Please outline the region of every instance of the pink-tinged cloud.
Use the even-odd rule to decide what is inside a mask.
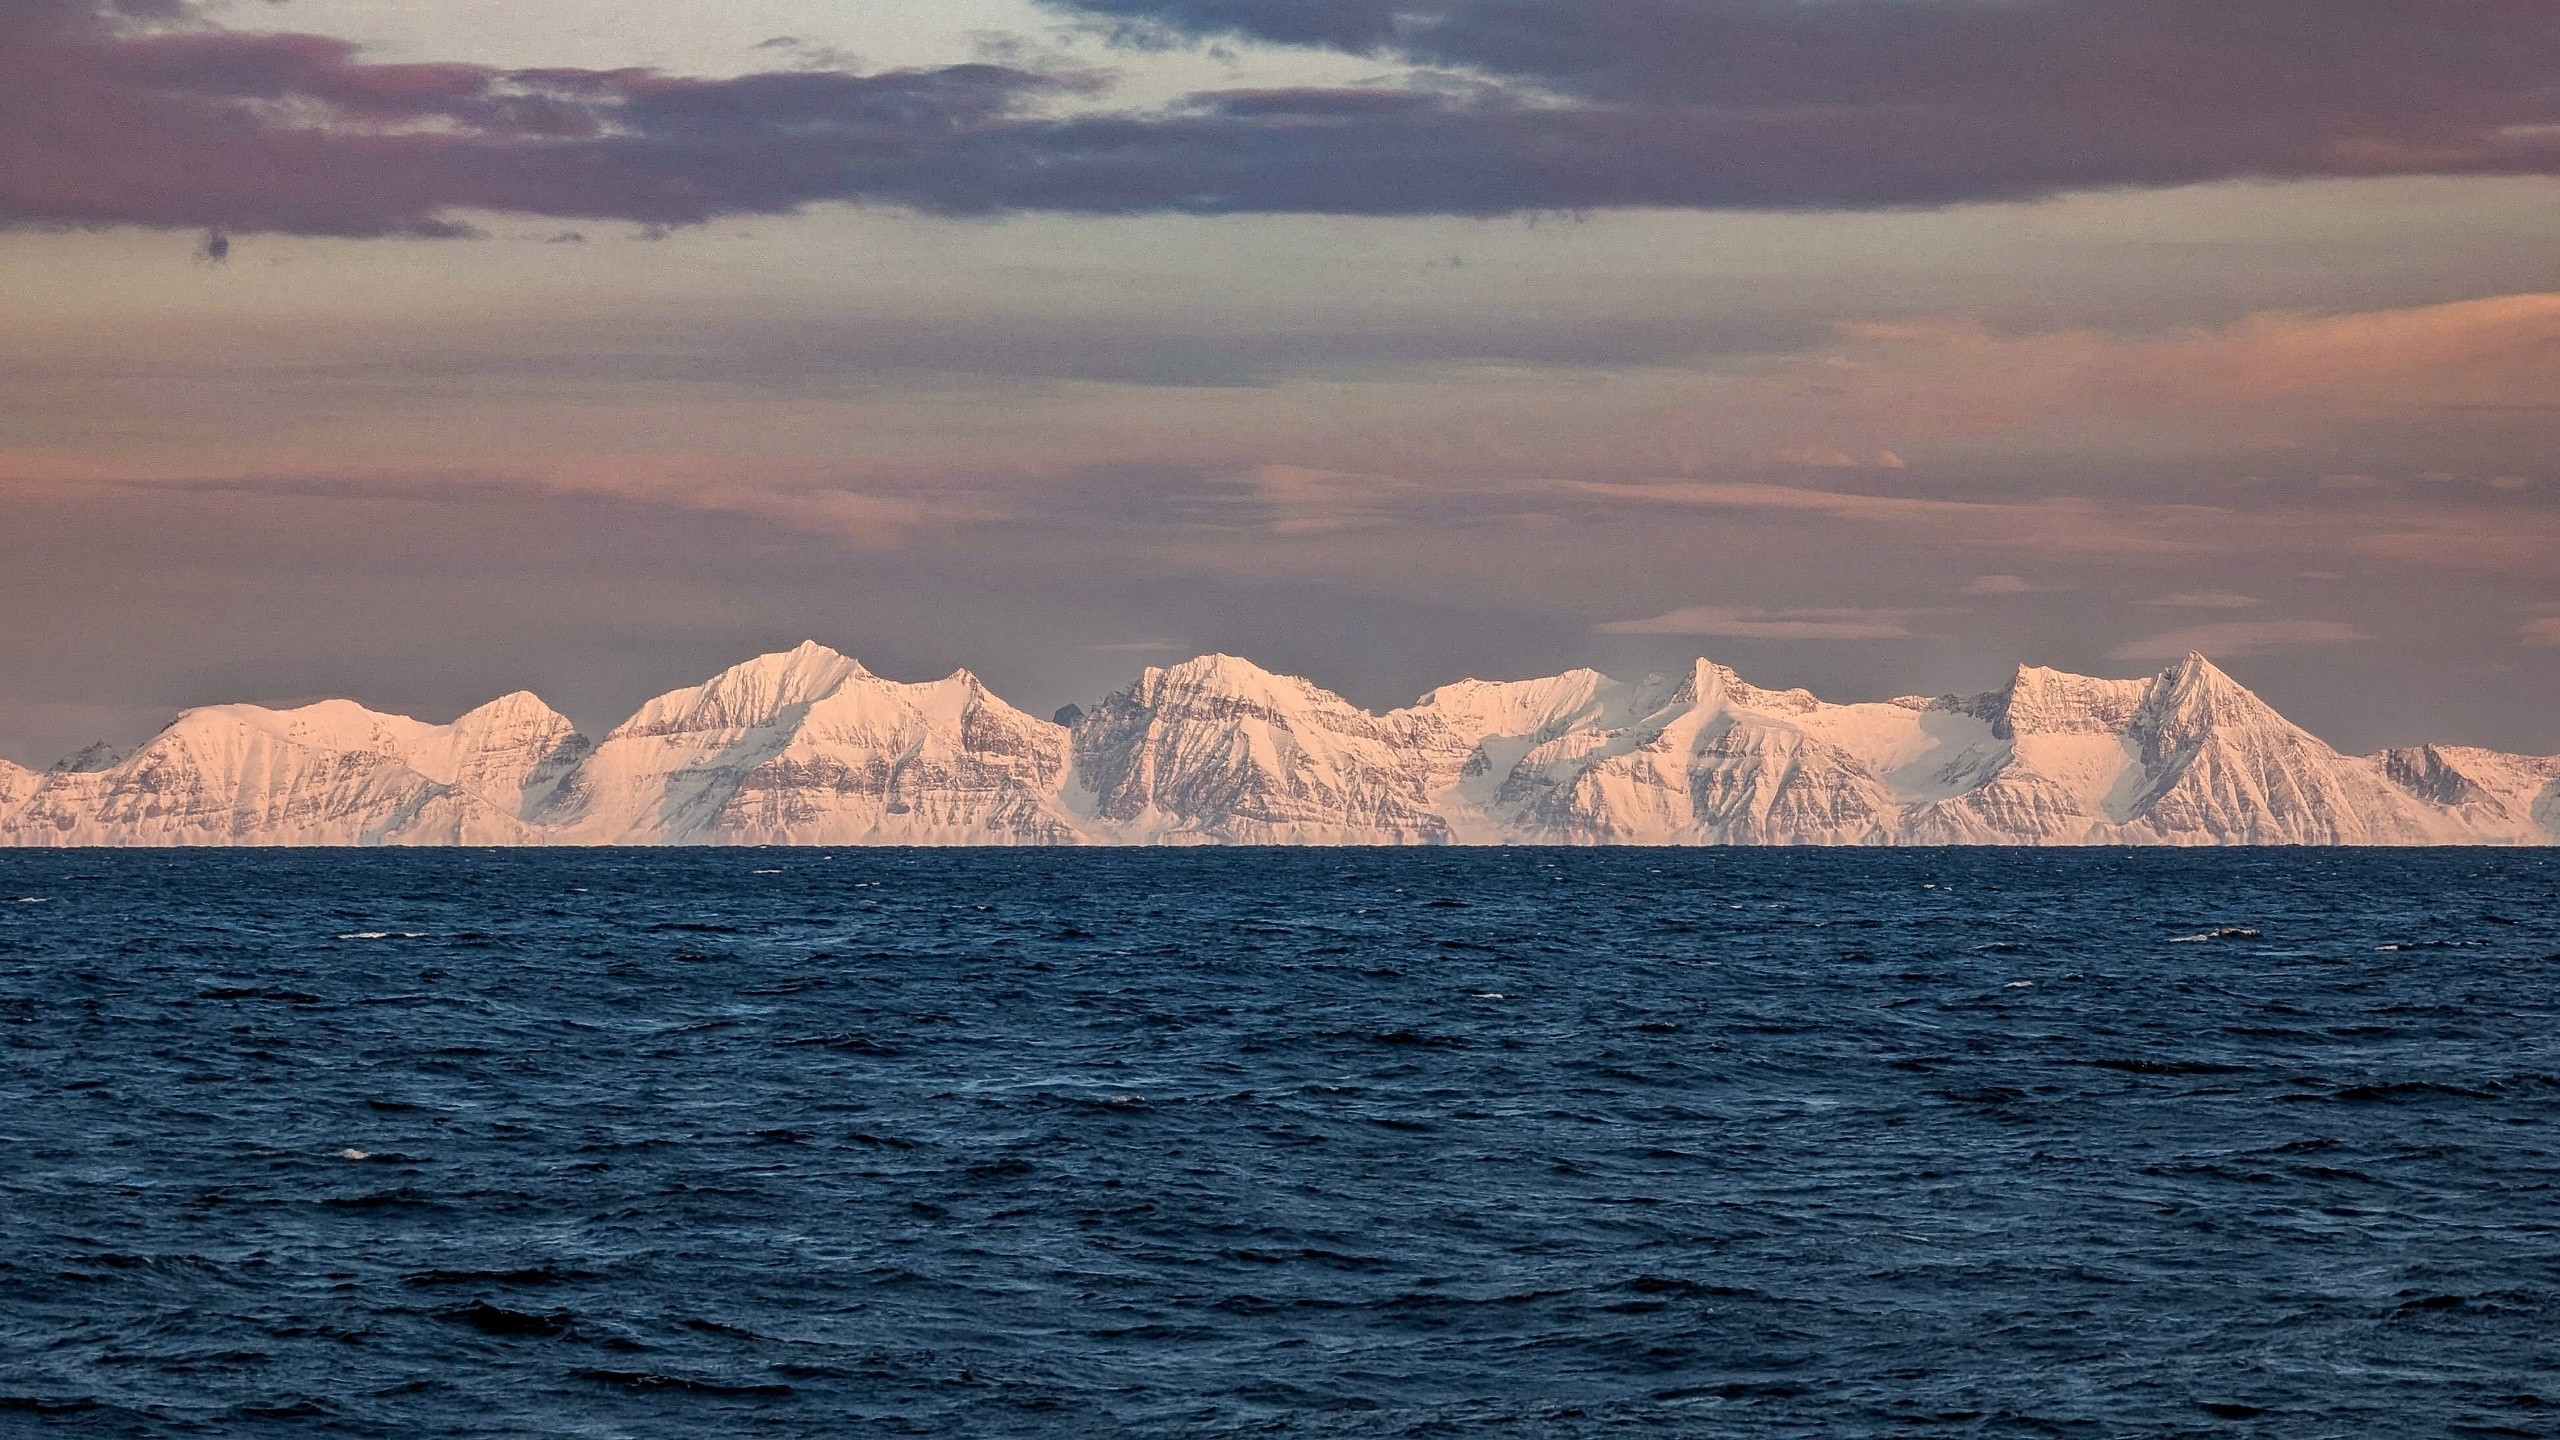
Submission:
[[[1766,436],[1820,423],[1929,448],[1934,473],[1972,446],[2047,447],[2068,453],[2238,458],[2261,473],[2302,473],[2295,453],[2358,447],[2380,435],[2437,432],[2436,447],[2560,420],[2548,397],[2560,393],[2560,294],[2535,292],[2429,306],[2338,314],[2260,313],[2229,325],[2151,337],[2079,329],[2007,334],[1964,316],[1841,324],[1828,347],[1700,382],[1703,398],[1691,404],[1704,432],[1727,437],[1735,462],[1759,454]],[[2402,438],[2396,452],[2374,453],[2369,480],[2326,467],[2325,488],[2342,502],[2372,506],[2409,486],[2398,479],[2445,455],[2413,453]],[[2478,471],[2515,473],[2542,445],[2465,456]]]
[[[1756,483],[1703,481],[1658,483],[1575,482],[1566,487],[1575,493],[1618,501],[1739,511],[1794,512],[1901,530],[1912,536],[1998,549],[2058,553],[2155,554],[2204,553],[2217,547],[2210,523],[2227,512],[2196,506],[2110,506],[2071,496],[2016,502],[1959,501],[1912,496],[1883,496]]]
[[[1897,470],[1907,468],[1903,457],[1890,450],[1861,454],[1826,445],[1789,446],[1774,452],[1759,452],[1750,457],[1754,466],[1775,466],[1820,469],[1880,469]]]
[[[2249,177],[2560,173],[2560,24],[2546,0],[1932,0],[1198,0],[1057,0],[1070,13],[1186,37],[1231,33],[1467,69],[1475,83],[1212,92],[1148,111],[1054,105],[1097,94],[1095,77],[982,64],[866,75],[808,69],[701,80],[645,71],[374,63],[327,37],[225,33],[184,0],[8,0],[0,6],[0,224],[181,226],[346,235],[454,234],[471,211],[672,224],[845,201],[939,212],[1489,214],[1631,206],[1809,209],[1899,207]]]
[[[1779,609],[1748,607],[1686,606],[1649,618],[1603,623],[1592,628],[1599,634],[1618,636],[1712,637],[1794,640],[1866,640],[1910,638],[1912,612],[1904,610],[1840,608]]]
[[[2522,628],[2522,637],[2526,644],[2537,646],[2560,646],[2560,617],[2542,617],[2527,622]]]
[[[1995,597],[2014,596],[2034,593],[2038,588],[2019,576],[2007,574],[1994,574],[1975,577],[1960,588],[1958,594],[1970,597]]]
[[[2255,597],[2234,592],[2214,591],[2187,591],[2163,596],[2140,603],[2152,608],[2212,610],[2233,610],[2257,608],[2262,602]]]
[[[2351,624],[2332,621],[2293,620],[2256,622],[2231,622],[2187,627],[2126,642],[2109,651],[2110,659],[2144,661],[2175,659],[2192,652],[2218,658],[2243,656],[2273,650],[2352,643],[2374,638]]]

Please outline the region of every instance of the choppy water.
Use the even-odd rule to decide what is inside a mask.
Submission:
[[[2560,1431],[2560,861],[2549,854],[1505,852],[0,854],[0,1434],[514,1436],[1693,1434],[2551,1434]]]

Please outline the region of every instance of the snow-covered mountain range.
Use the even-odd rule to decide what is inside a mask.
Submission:
[[[443,726],[373,712],[343,699],[285,711],[233,705],[190,710],[128,758],[96,747],[41,774],[0,762],[0,846],[792,844],[1610,844],[2359,845],[2560,843],[2560,760],[2434,745],[2356,757],[2337,753],[2196,654],[2152,677],[2110,681],[2027,667],[1996,693],[1843,705],[1757,687],[1704,659],[1685,672],[1627,684],[1587,670],[1531,681],[1451,684],[1383,715],[1310,684],[1221,655],[1154,670],[1065,725],[1017,711],[965,671],[929,684],[897,683],[815,643],[758,658],[655,701],[593,743],[532,694],[509,695]]]

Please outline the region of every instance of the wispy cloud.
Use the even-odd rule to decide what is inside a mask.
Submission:
[[[2257,622],[2228,622],[2187,627],[2128,641],[2108,652],[2111,659],[2142,661],[2175,659],[2194,651],[2216,658],[2238,657],[2275,650],[2340,644],[2369,640],[2374,637],[2352,625],[2336,621],[2280,620]]]
[[[2035,592],[2038,588],[2019,576],[2010,574],[1993,574],[1976,577],[1959,588],[1958,594],[1971,597],[1992,597],[2021,595]]]
[[[2138,603],[2151,608],[2213,610],[2231,610],[2255,608],[2262,603],[2258,598],[2234,592],[2210,591],[2195,591],[2174,593]]]
[[[1803,640],[1865,640],[1911,638],[1909,622],[1916,612],[1906,610],[1838,608],[1774,609],[1751,607],[1686,606],[1649,618],[1604,623],[1593,627],[1598,634],[1622,636],[1671,636]]]
[[[2560,646],[2560,616],[2532,619],[2522,627],[2521,635],[2526,644],[2537,646]]]
[[[1830,446],[1813,445],[1788,447],[1771,452],[1758,452],[1749,457],[1752,464],[1765,467],[1776,466],[1822,469],[1875,469],[1898,470],[1906,468],[1905,460],[1894,451],[1884,450],[1868,453],[1856,453]]]
[[[1618,500],[1706,508],[1810,513],[1856,522],[1921,530],[1992,548],[2082,552],[2161,554],[2208,550],[2214,545],[2195,522],[2217,513],[2209,507],[2162,506],[2136,510],[2069,496],[2018,502],[1948,500],[1915,496],[1883,496],[1750,482],[1701,481],[1656,483],[1572,482],[1567,488],[1576,493]]]

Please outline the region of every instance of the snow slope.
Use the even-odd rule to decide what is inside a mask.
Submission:
[[[702,686],[661,696],[607,736],[568,777],[536,817],[565,843],[915,844],[1070,843],[1079,837],[1057,804],[1067,760],[1067,731],[1008,706],[965,671],[929,685],[885,681],[838,652],[810,643],[736,666]]]
[[[1143,673],[1136,685],[1104,700],[1076,728],[1074,783],[1089,832],[1117,843],[1339,844],[1388,845],[1449,842],[1450,824],[1432,809],[1431,768],[1393,717],[1377,717],[1302,679],[1279,676],[1232,656],[1214,655]]]
[[[437,726],[335,700],[288,711],[225,705],[189,711],[128,759],[94,751],[43,774],[0,763],[0,845],[721,844],[1623,844],[2356,845],[2560,843],[2560,760],[2436,746],[2343,756],[2197,655],[2144,679],[2101,679],[2024,666],[2000,692],[1835,706],[1803,691],[1765,691],[1713,662],[1627,684],[1585,669],[1543,679],[1446,685],[1407,708],[1376,715],[1308,682],[1218,654],[1147,672],[1067,727],[1015,710],[966,671],[919,685],[886,680],[838,652],[808,642],[658,698],[592,745],[538,698],[519,693]]]
[[[61,767],[44,775],[24,801],[0,819],[0,843],[22,845],[513,845],[539,842],[539,832],[522,818],[530,799],[575,764],[581,744],[568,722],[527,694],[495,701],[443,727],[374,712],[340,699],[284,712],[252,706],[217,706],[188,711],[129,758],[100,771]]]
[[[0,825],[5,825],[11,816],[33,796],[42,779],[36,773],[6,761],[0,761]]]

